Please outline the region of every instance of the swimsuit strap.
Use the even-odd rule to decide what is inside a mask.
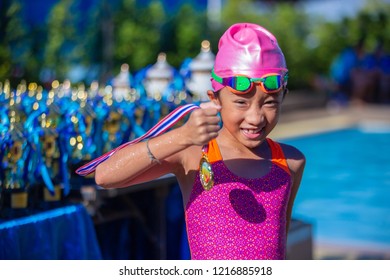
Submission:
[[[267,138],[268,145],[270,146],[272,155],[272,159],[271,161],[278,166],[288,173],[290,176],[291,174],[291,173],[286,160],[285,156],[281,147],[280,144],[274,141],[269,138]]]

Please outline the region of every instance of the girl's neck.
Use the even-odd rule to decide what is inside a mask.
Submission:
[[[250,148],[246,146],[233,137],[229,132],[222,128],[216,140],[220,149],[223,159],[241,158],[254,159],[266,159],[270,158],[270,154],[268,145],[266,139],[258,146],[254,148]]]

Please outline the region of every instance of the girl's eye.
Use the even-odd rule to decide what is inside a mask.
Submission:
[[[241,106],[246,105],[246,101],[244,100],[236,100],[234,103]]]
[[[276,100],[269,100],[263,103],[267,106],[274,106],[272,107],[277,106],[278,106],[279,102]]]

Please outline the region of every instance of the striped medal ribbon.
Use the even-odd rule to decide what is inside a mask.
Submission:
[[[113,155],[116,151],[121,149],[129,145],[135,144],[144,140],[155,137],[162,134],[178,122],[182,118],[190,112],[194,110],[199,108],[199,106],[192,104],[189,104],[178,107],[161,120],[148,131],[143,135],[131,141],[127,142],[108,152],[97,158],[78,168],[75,172],[79,175],[84,176],[94,172],[98,165]]]

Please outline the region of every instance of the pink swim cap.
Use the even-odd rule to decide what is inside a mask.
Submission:
[[[238,23],[231,26],[222,36],[219,41],[218,52],[215,59],[214,70],[215,74],[221,77],[229,77],[237,75],[245,75],[255,79],[269,73],[279,73],[283,75],[288,71],[285,59],[283,54],[274,35],[264,28],[258,25],[250,23]],[[215,92],[225,87],[217,82],[211,77],[212,86]]]

